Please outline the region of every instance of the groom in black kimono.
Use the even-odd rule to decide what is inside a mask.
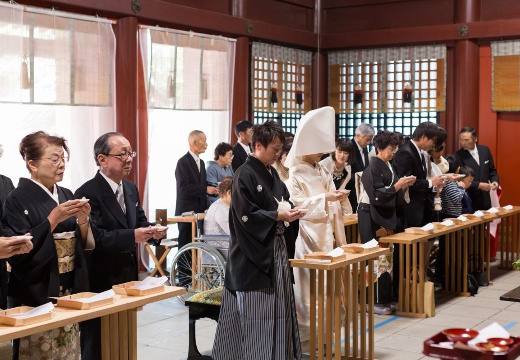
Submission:
[[[94,150],[95,160],[100,169],[95,177],[84,184],[76,191],[75,195],[78,199],[83,197],[90,199],[92,226],[95,242],[95,248],[89,258],[89,274],[91,291],[100,292],[111,289],[113,285],[131,281],[137,280],[138,266],[136,250],[136,245],[151,239],[161,239],[165,233],[151,227],[140,204],[139,192],[135,184],[125,179],[131,171],[133,159],[136,155],[127,139],[118,132],[110,132],[99,137],[94,144]],[[99,318],[80,323],[81,329],[82,360],[101,360],[101,323]]]
[[[282,128],[270,120],[263,124],[253,128],[253,144],[254,152],[236,172],[233,180],[229,222],[231,234],[221,310],[213,350],[213,359],[218,360],[251,359],[265,359],[270,358],[291,360],[301,358],[301,352],[291,279],[284,234],[284,222],[291,222],[302,217],[303,213],[296,209],[291,209],[292,205],[286,201],[289,197],[289,192],[272,165],[281,153],[284,136]]]

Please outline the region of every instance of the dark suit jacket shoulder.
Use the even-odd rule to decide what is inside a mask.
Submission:
[[[247,158],[247,154],[243,147],[242,147],[240,143],[237,142],[233,148],[233,154],[234,156],[232,161],[232,165],[233,171],[237,171],[238,168],[243,164],[244,164]]]
[[[357,195],[355,185],[355,174],[358,172],[363,172],[365,168],[362,157],[363,155],[359,150],[358,146],[354,139],[349,140],[352,144],[352,153],[348,156],[354,158],[354,161],[351,166],[351,172],[352,170],[351,178],[347,184],[346,189],[351,191],[349,196],[349,200],[352,206],[353,211],[355,212],[357,211],[358,203]]]
[[[206,173],[204,161],[200,159],[200,172],[194,159],[188,151],[185,155],[178,160],[175,172],[177,194],[176,203],[176,210],[174,214],[179,215],[187,211],[194,211],[199,213],[204,212],[207,208],[207,190]]]
[[[478,189],[480,182],[499,182],[499,178],[490,149],[484,145],[476,145],[479,156],[480,166],[475,160],[469,151],[465,150],[462,148],[458,150],[455,154],[461,166],[468,166],[473,170],[475,177],[468,191],[472,201],[474,210],[488,210],[491,206],[491,201],[489,193]]]
[[[75,197],[80,198],[84,197],[90,199],[91,211],[91,217],[94,223],[93,230],[96,243],[96,250],[113,252],[128,251],[135,251],[135,240],[134,231],[136,228],[143,227],[150,225],[141,206],[137,186],[130,181],[123,179],[123,190],[125,198],[126,216],[123,212],[111,187],[102,175],[98,172],[93,179],[88,181],[75,191]]]
[[[410,202],[407,206],[407,218],[409,226],[421,226],[430,221],[431,210],[430,207],[430,202],[427,198],[432,192],[424,170],[422,166],[421,158],[414,144],[413,145],[411,140],[397,151],[392,163],[397,172],[398,177],[408,176],[412,175],[416,176],[416,181],[409,189]]]
[[[350,142],[352,143],[352,150],[353,148],[352,154],[349,154],[349,157],[353,157],[354,161],[351,166],[353,174],[357,172],[361,172],[364,171],[365,167],[363,161],[363,155],[359,150],[358,146],[355,140],[351,138]]]
[[[126,214],[122,210],[112,189],[104,177],[98,172],[95,177],[84,184],[75,192],[75,197],[80,198],[84,197],[90,199],[89,203],[91,207],[91,227],[95,241],[95,248],[88,259],[89,265],[90,282],[92,290],[96,292],[108,290],[113,285],[126,281],[137,280],[137,262],[134,229],[142,227],[146,227],[153,224],[148,222],[145,213],[141,206],[137,186],[133,183],[125,179],[122,180],[125,204]]]

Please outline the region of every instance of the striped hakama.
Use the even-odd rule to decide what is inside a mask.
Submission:
[[[283,223],[278,224],[274,245],[274,287],[244,292],[239,291],[233,292],[224,288],[221,310],[217,327],[212,356],[216,360],[247,360],[251,359],[266,360],[284,360],[301,359],[301,349],[294,300],[294,296],[285,241],[283,234],[284,230]]]

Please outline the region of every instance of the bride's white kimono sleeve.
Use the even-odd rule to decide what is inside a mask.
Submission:
[[[302,259],[305,254],[318,251],[329,252],[335,247],[346,243],[344,230],[342,204],[336,201],[330,202],[325,200],[325,194],[334,188],[332,177],[326,170],[319,165],[314,166],[301,162],[290,168],[287,184],[291,197],[291,201],[296,207],[308,209],[307,213],[299,222],[299,232],[295,246],[295,258]],[[304,332],[309,323],[309,309],[310,305],[309,290],[309,274],[308,269],[294,268],[295,282],[295,300],[301,334],[305,338]],[[347,199],[346,203],[350,205]]]

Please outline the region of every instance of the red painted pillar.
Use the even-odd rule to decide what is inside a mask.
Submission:
[[[145,151],[147,147],[142,148],[138,148],[137,116],[138,92],[138,85],[137,81],[138,67],[138,23],[137,18],[130,17],[119,19],[115,26],[116,42],[116,63],[115,67],[116,95],[115,101],[116,113],[116,130],[121,133],[127,138],[134,149],[140,152]],[[138,184],[139,160],[144,158],[140,156],[134,162],[133,169],[127,179]],[[142,195],[143,189],[140,189]]]
[[[246,36],[238,38],[236,43],[235,62],[234,77],[231,119],[230,137],[232,145],[238,140],[234,133],[234,127],[236,123],[245,119],[252,122],[252,115],[250,107],[251,99],[251,91],[249,69],[251,64],[249,40]]]
[[[454,116],[455,126],[453,136],[458,139],[458,133],[463,126],[471,126],[478,130],[479,98],[479,47],[475,41],[464,39],[462,35],[460,40],[456,41],[454,55],[455,59],[454,70],[454,83],[453,106],[455,110]],[[455,23],[466,24],[479,21],[480,17],[480,0],[457,0],[455,6]],[[468,30],[471,32],[471,26]]]

